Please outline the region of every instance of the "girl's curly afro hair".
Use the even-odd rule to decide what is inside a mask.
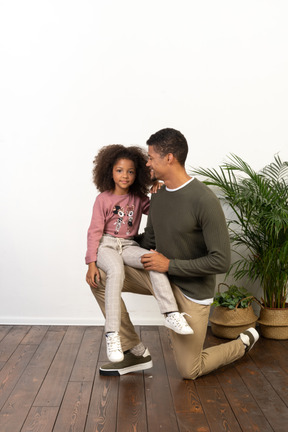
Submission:
[[[136,146],[132,146],[126,147],[119,144],[113,144],[101,148],[93,161],[94,166],[93,171],[93,181],[97,188],[101,192],[108,191],[114,191],[115,185],[113,178],[113,168],[116,162],[120,159],[126,159],[131,160],[134,162],[136,173],[136,177],[134,183],[130,186],[129,191],[133,194],[140,196],[147,195],[150,186],[152,182],[151,181],[149,169],[146,165],[147,161],[147,154],[144,149]]]

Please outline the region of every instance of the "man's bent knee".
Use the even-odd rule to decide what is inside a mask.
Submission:
[[[183,379],[187,379],[194,380],[200,376],[201,375],[200,371],[200,367],[191,367],[188,363],[187,365],[181,364],[183,365],[177,365],[177,368]]]

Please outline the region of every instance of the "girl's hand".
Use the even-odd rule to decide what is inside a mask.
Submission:
[[[100,280],[100,273],[97,267],[96,266],[95,262],[89,263],[88,270],[86,276],[86,281],[91,288],[97,288],[97,282],[101,281]]]
[[[156,180],[151,187],[150,190],[151,193],[157,193],[158,189],[160,189],[163,185],[164,183],[157,180]]]

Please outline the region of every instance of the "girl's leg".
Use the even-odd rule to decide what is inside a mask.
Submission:
[[[165,319],[165,326],[182,335],[193,334],[193,331],[182,314],[179,313],[177,304],[168,278],[166,274],[155,271],[149,271],[149,274],[155,297],[159,306],[160,312],[167,315]],[[143,269],[143,266],[141,262],[141,256],[148,251],[139,247],[135,241],[132,246],[127,244],[123,248],[123,259],[125,264],[135,268]]]
[[[172,290],[168,277],[163,273],[151,271],[149,273],[155,297],[158,303],[161,314],[178,311],[178,307],[174,296]],[[129,266],[133,267],[137,269],[144,269],[143,265],[141,262],[141,256],[146,253],[150,253],[145,249],[141,248],[136,242],[130,240],[129,242],[123,244],[123,250],[122,254],[124,263]]]
[[[148,272],[127,266],[125,266],[125,278],[122,292],[134,293],[144,295],[154,295],[153,290]],[[123,299],[121,299],[121,323],[120,332],[121,344],[124,351],[130,350],[141,342],[138,334],[137,333],[131,320]],[[106,315],[105,308],[106,275],[103,271],[100,270],[101,278],[97,288],[91,288],[92,293],[97,301],[100,308],[104,316]]]
[[[120,328],[121,316],[121,293],[125,276],[123,259],[117,250],[117,242],[112,238],[108,238],[104,237],[98,249],[97,266],[106,273],[105,307],[106,315],[105,332],[118,332]]]

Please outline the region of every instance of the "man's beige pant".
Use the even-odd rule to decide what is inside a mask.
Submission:
[[[175,284],[171,284],[180,312],[185,312],[192,317],[186,316],[187,321],[194,331],[194,335],[180,335],[172,331],[170,333],[176,365],[182,377],[186,379],[195,379],[200,376],[208,373],[220,367],[228,364],[242,357],[245,352],[244,343],[239,339],[205,349],[203,347],[206,334],[210,310],[210,306],[200,305],[186,298]],[[122,291],[146,295],[154,295],[148,272],[127,266],[125,266],[125,279]],[[123,300],[121,300],[121,323],[120,334],[122,347],[123,351],[129,350],[140,342],[139,338],[130,319]],[[101,272],[101,280],[97,289],[91,288],[92,291],[105,317],[105,273]]]

